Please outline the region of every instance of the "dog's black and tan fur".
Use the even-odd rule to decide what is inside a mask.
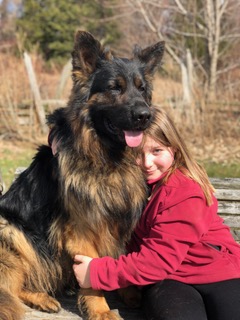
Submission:
[[[144,182],[140,169],[136,166],[131,150],[126,144],[123,132],[139,132],[145,129],[150,123],[152,112],[150,107],[153,75],[162,58],[163,52],[163,43],[158,43],[145,49],[136,48],[133,59],[121,59],[113,56],[109,50],[104,49],[92,35],[86,32],[79,31],[76,35],[72,61],[73,65],[73,88],[67,107],[57,110],[47,118],[51,132],[50,138],[58,152],[54,155],[49,145],[40,147],[31,165],[17,179],[6,193],[0,197],[0,320],[20,320],[25,312],[21,301],[30,306],[46,312],[59,312],[60,303],[52,296],[64,290],[65,285],[74,280],[72,268],[74,254],[83,254],[95,257],[109,255],[115,257],[124,252],[124,248],[141,213],[146,198]],[[86,319],[120,319],[118,315],[110,310],[101,292],[81,289],[78,296],[78,305],[81,312]]]

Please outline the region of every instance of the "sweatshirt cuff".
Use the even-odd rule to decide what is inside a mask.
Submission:
[[[100,286],[99,288],[98,274],[97,269],[98,271],[98,266],[101,260],[101,258],[94,258],[91,260],[90,267],[90,279],[91,285],[94,290],[101,290]]]

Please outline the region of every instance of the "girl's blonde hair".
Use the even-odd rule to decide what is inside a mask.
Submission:
[[[144,137],[150,136],[151,138],[167,147],[170,147],[174,149],[175,153],[174,161],[163,180],[164,183],[169,179],[170,175],[174,173],[176,169],[179,169],[182,173],[198,183],[202,189],[206,199],[208,205],[212,205],[212,193],[214,192],[214,188],[210,182],[207,174],[203,167],[195,160],[189,151],[183,139],[177,130],[174,123],[164,110],[155,108],[154,115],[152,123],[149,128],[146,129],[144,133]],[[144,144],[144,138],[140,148]]]

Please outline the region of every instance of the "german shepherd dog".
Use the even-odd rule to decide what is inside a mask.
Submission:
[[[163,56],[164,44],[160,42],[143,49],[136,47],[132,59],[119,58],[102,46],[89,32],[77,31],[75,38],[74,49],[72,55],[72,69],[73,87],[67,106],[56,110],[48,117],[52,147],[48,145],[40,146],[31,164],[13,183],[7,192],[0,197],[0,320],[19,320],[24,316],[24,307],[22,302],[31,307],[48,312],[59,312],[61,305],[54,297],[56,293],[63,292],[66,285],[75,281],[72,269],[73,258],[77,253],[95,257],[109,256],[117,257],[122,254],[145,204],[146,190],[143,176],[134,159],[132,148],[138,145],[141,141],[143,131],[150,124],[153,111],[151,107],[152,78]],[[77,303],[81,314],[84,318],[101,320],[120,319],[119,315],[110,310],[102,292],[89,289],[79,289]]]

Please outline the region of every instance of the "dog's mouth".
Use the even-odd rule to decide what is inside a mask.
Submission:
[[[110,122],[107,118],[103,121],[105,122],[105,126],[110,133],[116,136],[118,136],[123,132],[126,144],[130,147],[138,147],[141,143],[143,136],[143,131],[131,130],[121,130]]]

